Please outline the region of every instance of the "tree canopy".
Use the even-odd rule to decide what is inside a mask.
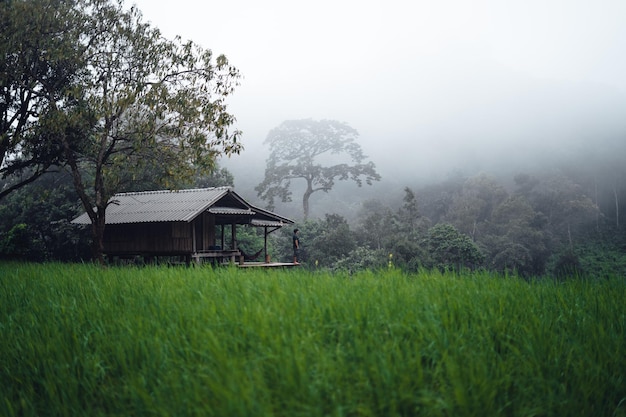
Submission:
[[[304,219],[308,219],[310,210],[309,201],[312,194],[319,191],[329,192],[338,180],[351,180],[361,187],[364,180],[368,185],[381,179],[372,161],[365,162],[366,158],[360,146],[356,141],[358,134],[356,130],[345,123],[332,120],[319,120],[305,119],[284,121],[281,125],[270,131],[265,141],[270,146],[270,155],[267,161],[264,180],[255,188],[259,196],[268,202],[270,208],[274,207],[276,199],[286,202],[291,201],[293,180],[304,180],[305,186],[302,199]]]
[[[68,101],[72,82],[81,70],[80,45],[83,5],[74,1],[52,0],[0,1],[0,179],[12,178],[0,191],[1,198],[35,180],[50,169],[62,163],[62,150],[58,143],[48,140],[50,132],[46,132],[46,127],[54,123],[50,118],[50,110],[54,107],[63,108]]]

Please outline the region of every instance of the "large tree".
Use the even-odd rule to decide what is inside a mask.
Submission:
[[[82,0],[81,55],[82,70],[79,77],[73,80],[71,94],[63,108],[53,104],[48,110],[46,133],[63,149],[63,158],[72,174],[76,190],[92,223],[93,251],[96,258],[102,262],[103,240],[107,207],[113,194],[131,188],[134,181],[143,180],[142,173],[153,172],[154,160],[162,168],[160,181],[163,187],[173,187],[197,174],[197,169],[208,171],[214,169],[216,155],[238,153],[241,149],[240,132],[231,128],[235,118],[227,112],[225,100],[237,85],[239,74],[224,56],[217,56],[193,43],[163,38],[158,30],[143,22],[141,14],[136,8],[125,9],[121,0]]]
[[[264,180],[255,188],[261,198],[267,201],[270,208],[274,207],[276,198],[286,202],[291,201],[292,192],[291,187],[292,180],[302,180],[306,183],[302,199],[304,219],[308,219],[310,210],[309,201],[312,194],[319,191],[329,192],[333,187],[336,180],[353,180],[360,187],[364,179],[368,185],[380,179],[373,162],[365,162],[366,157],[357,141],[358,132],[347,124],[332,120],[319,120],[305,119],[285,121],[281,125],[270,131],[265,141],[270,146],[270,155],[267,161]]]
[[[50,114],[50,107],[63,108],[68,101],[71,85],[81,68],[80,57],[82,51],[79,42],[82,24],[82,6],[75,1],[55,0],[13,0],[0,2],[0,179],[9,179],[0,190],[1,198],[35,180],[50,169],[61,163],[62,149],[42,133],[42,127],[49,123],[46,119]]]

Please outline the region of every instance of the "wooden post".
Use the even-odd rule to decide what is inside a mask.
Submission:
[[[267,230],[267,226],[265,226],[264,229],[264,253],[265,263],[270,263],[270,258],[267,251],[267,238],[268,234]]]
[[[191,222],[192,236],[192,252],[196,253],[196,237],[195,226],[194,222]]]

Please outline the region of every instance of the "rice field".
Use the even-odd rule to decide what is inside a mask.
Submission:
[[[0,263],[0,416],[574,416],[626,416],[626,281],[622,276],[600,281],[573,279],[567,282],[535,281],[478,273],[459,276],[428,272],[409,275],[395,269],[347,275],[298,270],[242,270],[235,268],[100,267],[85,265]]]

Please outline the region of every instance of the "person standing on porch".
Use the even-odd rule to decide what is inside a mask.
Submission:
[[[292,236],[293,246],[293,256],[294,254],[293,263],[295,264],[299,264],[298,260],[299,254],[300,244],[298,235],[299,231],[299,229],[294,229],[293,238]]]

